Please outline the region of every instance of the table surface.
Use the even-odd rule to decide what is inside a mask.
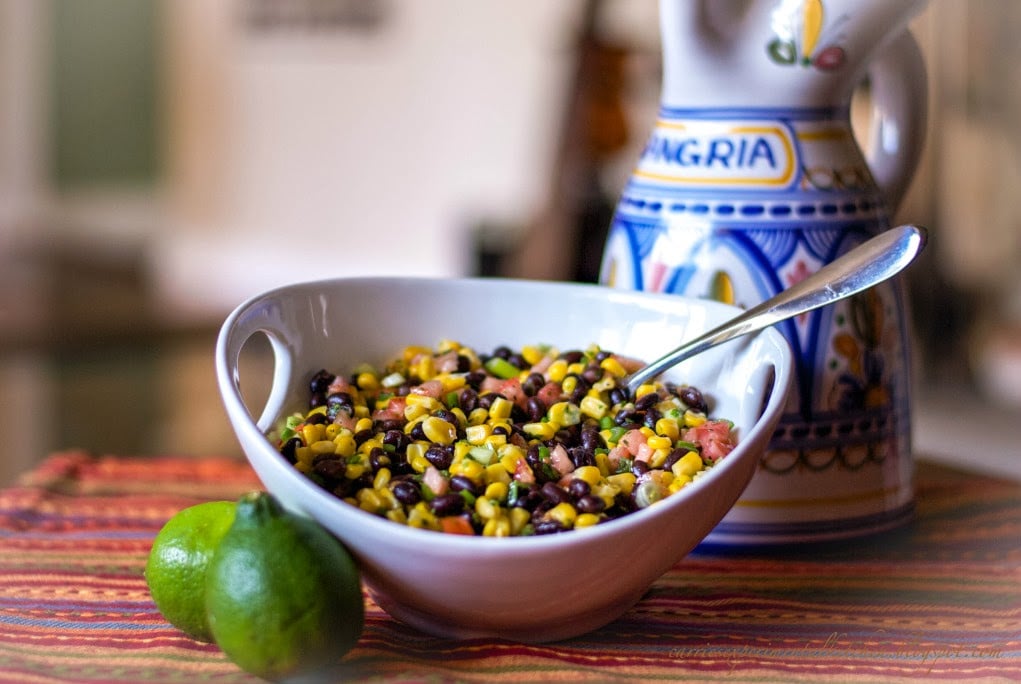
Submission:
[[[900,678],[988,681],[1021,680],[1021,483],[919,462],[917,470],[917,511],[914,521],[899,530],[852,542],[781,549],[697,549],[654,584],[644,599],[621,619],[584,637],[545,645],[479,640],[452,642],[425,635],[392,619],[366,598],[366,628],[356,647],[344,657],[345,681],[399,682],[698,681],[887,681]],[[191,640],[165,622],[151,601],[142,573],[151,542],[163,523],[181,508],[209,499],[233,498],[260,485],[246,464],[232,459],[94,457],[74,452],[55,454],[0,494],[0,682],[254,682],[213,646]]]

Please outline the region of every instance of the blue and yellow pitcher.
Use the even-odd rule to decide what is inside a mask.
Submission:
[[[664,78],[658,121],[619,201],[603,256],[601,281],[611,286],[709,297],[747,308],[775,294],[888,226],[890,216],[910,181],[925,136],[926,78],[923,60],[907,25],[925,0],[660,0]],[[721,543],[765,543],[846,538],[891,528],[910,517],[914,500],[909,387],[909,330],[901,284],[895,282],[781,325],[798,361],[797,383],[784,418],[747,491],[709,539]],[[870,88],[872,141],[863,155],[850,124],[850,100],[867,75]]]

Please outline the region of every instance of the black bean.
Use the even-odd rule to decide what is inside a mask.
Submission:
[[[522,383],[522,389],[526,396],[533,397],[546,383],[544,376],[538,373],[530,373]]]
[[[384,433],[383,440],[383,445],[392,446],[395,452],[400,452],[405,450],[410,441],[409,439],[401,429],[389,429]]]
[[[562,532],[566,530],[558,521],[551,519],[543,519],[533,523],[534,533],[538,535],[552,534]]]
[[[313,472],[329,480],[338,480],[342,479],[346,470],[346,461],[341,457],[335,456],[331,458],[324,458],[318,461],[313,464]]]
[[[440,470],[445,470],[449,468],[453,460],[454,454],[453,446],[446,446],[433,444],[426,450],[425,455],[426,460],[435,467]]]
[[[435,497],[430,503],[430,508],[432,512],[439,516],[444,516],[455,515],[463,511],[465,502],[464,498],[456,493],[452,493]]]
[[[673,465],[688,451],[684,449],[673,449],[667,457],[662,467],[663,470],[670,470]]]
[[[694,387],[689,386],[681,388],[678,392],[679,398],[691,409],[704,413],[708,413],[708,407],[703,395],[700,390]]]
[[[326,401],[326,397],[325,394],[320,392],[321,393],[312,393],[310,397],[309,404],[309,408],[312,409],[325,405]]]
[[[512,351],[509,347],[505,346],[497,346],[493,351],[492,356],[500,358],[506,360],[512,355]]]
[[[373,472],[377,472],[381,468],[391,466],[391,459],[389,455],[386,451],[378,447],[374,447],[370,452],[369,457],[369,465]]]
[[[632,465],[632,472],[636,477],[640,477],[649,471],[650,467],[647,462],[643,461],[639,461],[635,460]]]
[[[652,407],[646,410],[643,420],[643,425],[652,429],[654,429],[658,421],[662,416],[661,412],[656,407]]]
[[[527,400],[527,411],[529,419],[533,422],[540,422],[546,413],[547,409],[542,400],[537,397],[533,396]]]
[[[421,500],[421,494],[417,485],[413,482],[409,480],[402,480],[392,484],[391,489],[396,499],[403,504],[408,506],[412,506]]]
[[[571,503],[571,497],[568,492],[554,482],[547,482],[541,487],[541,492],[546,499],[554,503]]]
[[[309,384],[311,394],[325,394],[328,388],[336,379],[335,375],[325,370],[320,370],[314,374]]]
[[[595,465],[595,456],[593,451],[580,446],[568,448],[568,454],[573,464],[577,467],[588,466]]]
[[[491,407],[493,403],[498,397],[502,397],[502,395],[494,392],[489,392],[480,396],[477,403],[477,407],[485,409],[488,411]]]
[[[353,438],[356,444],[360,446],[363,443],[369,439],[374,435],[374,431],[370,428],[368,428],[354,433]]]
[[[466,381],[469,386],[477,392],[480,388],[481,384],[483,383],[487,376],[485,372],[480,370],[476,370],[468,373],[466,377]]]
[[[603,512],[606,507],[605,501],[600,497],[589,494],[580,498],[574,505],[579,513],[586,513],[597,514]]]
[[[579,350],[568,350],[570,351],[563,352],[560,356],[560,358],[565,360],[569,364],[578,363],[584,356],[583,352]]]
[[[478,392],[470,387],[465,387],[461,392],[459,398],[459,406],[466,415],[476,408],[478,400]]]
[[[613,387],[608,394],[608,398],[613,406],[624,404],[628,401],[629,397],[627,390],[621,387]]]
[[[471,370],[471,365],[472,361],[469,357],[463,354],[457,354],[457,372],[462,373],[466,373]]]
[[[507,357],[507,361],[515,367],[519,369],[525,369],[529,367],[529,364],[525,360],[521,354],[516,353]]]
[[[662,400],[656,392],[650,392],[635,401],[635,408],[639,411],[645,411],[653,407]]]
[[[429,441],[424,431],[423,425],[423,421],[420,421],[414,425],[410,431],[409,436],[412,440],[421,441]]]
[[[576,500],[580,499],[590,494],[591,488],[587,482],[579,478],[572,479],[567,488],[568,493]]]
[[[467,477],[462,475],[455,475],[450,478],[450,489],[456,492],[466,491],[476,496],[481,493],[481,490],[474,481]]]
[[[293,437],[283,444],[281,448],[281,454],[292,464],[296,462],[296,450],[298,446],[301,446],[302,442],[301,438]]]
[[[605,443],[603,437],[597,429],[591,428],[584,428],[580,434],[580,440],[581,446],[593,452],[594,453],[596,449],[604,447]]]
[[[313,413],[308,416],[305,421],[306,424],[323,424],[329,421],[323,413]]]

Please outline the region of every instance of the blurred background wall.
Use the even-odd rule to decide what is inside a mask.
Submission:
[[[659,82],[658,12],[656,0],[521,0],[514,2],[379,0],[0,0],[0,435],[0,483],[58,447],[129,453],[236,453],[213,385],[211,354],[216,327],[229,310],[250,294],[289,281],[343,275],[409,273],[421,275],[501,274],[591,280],[612,206],[655,116]],[[985,0],[980,4],[935,0],[914,24],[931,73],[929,139],[921,167],[897,219],[931,226],[933,243],[911,278],[917,323],[922,447],[946,442],[935,431],[964,406],[972,429],[1000,436],[1007,458],[1020,455],[1011,429],[1021,414],[1021,93],[1021,2]],[[554,237],[562,258],[539,263],[526,256],[536,237]],[[867,87],[856,105],[856,117],[867,121]],[[253,369],[267,360],[255,349]]]

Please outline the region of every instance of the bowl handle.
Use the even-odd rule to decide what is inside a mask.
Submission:
[[[230,316],[222,327],[218,340],[216,358],[218,378],[228,411],[233,417],[241,413],[250,419],[254,418],[243,398],[240,388],[241,383],[239,361],[241,351],[253,335],[262,334],[268,338],[272,349],[274,366],[271,390],[255,426],[263,433],[273,427],[286,402],[293,368],[294,348],[285,333],[278,308],[262,303],[240,309]]]

